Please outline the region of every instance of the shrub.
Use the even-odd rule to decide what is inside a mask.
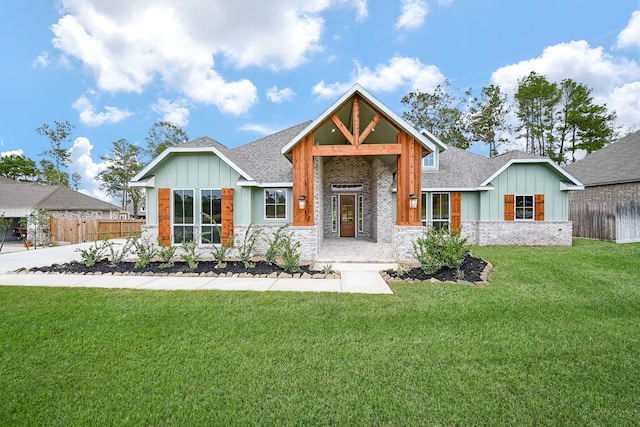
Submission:
[[[301,268],[299,262],[301,254],[297,251],[301,245],[300,241],[293,243],[291,234],[283,234],[280,239],[279,251],[278,255],[281,261],[279,266],[286,271],[291,272],[300,272]]]
[[[171,268],[174,264],[173,258],[178,247],[170,245],[165,247],[161,239],[158,239],[158,244],[160,247],[158,254],[162,262],[159,266],[159,268]]]
[[[458,233],[452,233],[447,230],[443,229],[438,230],[432,227],[413,243],[413,252],[416,259],[420,262],[421,268],[426,274],[433,274],[444,267],[459,268],[463,261],[466,253],[465,244],[468,239],[459,237]]]
[[[226,259],[227,254],[230,249],[235,236],[232,235],[227,238],[227,241],[223,243],[219,246],[214,246],[211,253],[216,261],[216,268],[222,269],[227,266]]]
[[[137,239],[133,240],[133,245],[135,249],[138,260],[135,264],[135,268],[143,268],[147,266],[151,261],[158,253],[157,248],[146,238],[144,239]]]
[[[103,241],[103,246],[108,253],[108,258],[110,265],[115,266],[121,264],[129,253],[134,244],[134,240],[137,240],[137,236],[127,238],[121,250],[117,250],[113,241],[109,241],[106,237]]]
[[[181,246],[184,252],[179,256],[185,261],[186,261],[191,269],[197,269],[202,256],[197,251],[197,244],[195,240],[183,242]]]
[[[244,267],[249,269],[255,267],[255,263],[251,261],[252,254],[255,247],[256,241],[262,230],[256,229],[252,229],[252,225],[250,224],[245,232],[244,236],[243,243],[237,247],[239,254],[240,259],[243,263]]]
[[[276,263],[278,255],[281,251],[282,239],[284,235],[284,231],[290,224],[285,224],[279,227],[277,231],[272,234],[272,237],[266,236],[265,239],[268,244],[268,248],[266,252],[265,257],[266,261],[272,263]]]
[[[104,258],[106,253],[102,243],[94,242],[94,244],[85,250],[80,249],[81,258],[80,262],[84,265],[88,267],[93,266],[98,262]]]

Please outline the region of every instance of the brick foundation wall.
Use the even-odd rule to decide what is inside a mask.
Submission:
[[[626,183],[622,184],[606,185],[587,187],[583,190],[579,191],[571,191],[569,195],[569,203],[602,202],[622,202],[632,200],[640,201],[640,182],[636,182],[634,183]]]
[[[395,249],[398,262],[407,263],[413,263],[417,262],[413,254],[413,244],[419,237],[423,235],[425,228],[421,226],[399,226],[395,225],[390,227],[392,235],[392,242]]]
[[[528,246],[572,246],[572,222],[568,221],[551,221],[525,222],[516,221],[502,222],[498,221],[496,222],[476,222],[477,237],[477,241],[472,241],[473,231],[473,227],[463,227],[463,232],[470,230],[468,243],[482,246],[499,245]],[[464,233],[463,237],[468,237]]]

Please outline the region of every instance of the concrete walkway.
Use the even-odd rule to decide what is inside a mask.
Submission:
[[[394,294],[378,273],[382,269],[393,268],[394,264],[334,264],[333,269],[341,272],[341,279],[234,278],[156,276],[113,276],[109,274],[99,275],[77,275],[30,273],[14,273],[16,269],[38,267],[81,259],[79,250],[89,248],[94,243],[82,243],[84,244],[61,246],[41,249],[0,254],[0,286],[36,286],[69,287],[120,288],[165,290],[226,290],[271,291],[326,292],[334,292],[380,294]]]

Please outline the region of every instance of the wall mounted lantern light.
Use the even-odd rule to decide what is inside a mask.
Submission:
[[[410,209],[416,209],[417,207],[418,201],[418,197],[413,193],[412,192],[409,196],[409,205]]]
[[[305,196],[304,194],[300,196],[298,200],[298,206],[300,210],[305,210],[307,201]]]

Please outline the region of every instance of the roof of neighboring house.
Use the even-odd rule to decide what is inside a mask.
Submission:
[[[577,178],[586,186],[591,186],[635,182],[640,181],[640,167],[638,167],[638,160],[640,157],[640,130],[622,138],[588,155],[583,159],[575,162],[565,168],[570,173]]]
[[[492,180],[512,164],[519,163],[540,163],[549,166],[561,176],[575,189],[581,188],[581,183],[548,158],[516,150],[489,158],[451,146],[445,151],[440,153],[439,170],[423,171],[422,189],[454,189],[471,191],[490,187]]]
[[[78,192],[68,187],[47,185],[33,182],[21,182],[3,179],[0,188],[0,209],[36,209],[59,210],[106,210],[110,211],[119,210],[117,206]]]
[[[253,177],[256,182],[263,183],[291,183],[293,179],[292,174],[292,164],[281,152],[282,148],[312,122],[307,121],[250,143],[232,149],[232,151],[240,160],[243,167]]]

